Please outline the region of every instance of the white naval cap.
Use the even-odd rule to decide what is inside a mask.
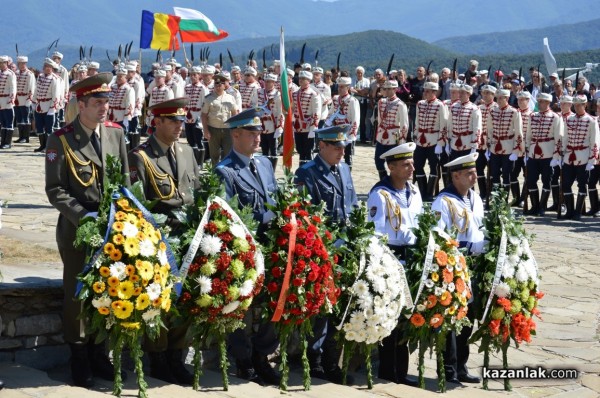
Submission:
[[[552,100],[552,95],[547,93],[540,93],[542,92],[538,93],[536,98],[538,101],[542,100],[551,102]]]
[[[28,61],[28,57],[26,56],[18,56],[17,58],[17,62],[20,63],[27,63]]]
[[[390,88],[397,88],[398,86],[398,82],[395,80],[386,80],[381,87],[385,89]]]
[[[496,97],[510,97],[510,90],[506,89],[500,89],[495,93]]]
[[[62,60],[63,58],[63,54],[57,51],[56,51],[52,54],[52,58],[56,57]]]
[[[573,97],[568,95],[564,95],[560,97],[560,102],[563,103],[573,103]]]
[[[338,77],[337,82],[338,85],[342,85],[347,86],[351,85],[352,81],[353,80],[349,77]]]
[[[423,89],[434,90],[438,90],[439,88],[439,87],[438,83],[429,81],[428,81],[423,84]]]
[[[470,65],[474,65],[478,66],[479,64],[480,63],[476,60],[470,60]]]
[[[465,169],[476,168],[476,161],[479,155],[476,151],[473,153],[469,154],[459,157],[452,161],[445,164],[444,166],[450,171],[456,171]]]
[[[482,93],[484,91],[490,92],[494,94],[496,93],[497,89],[497,88],[491,85],[483,85],[481,89]]]
[[[408,142],[410,143],[405,143],[397,146],[391,149],[380,155],[380,159],[386,160],[387,162],[398,160],[411,159],[415,150],[416,146],[415,142]]]
[[[174,58],[169,58],[166,63],[169,64],[176,65],[177,63],[176,59]]]
[[[587,97],[584,95],[577,95],[573,97],[573,103],[576,104],[583,104],[587,103]]]
[[[299,73],[299,78],[301,79],[303,78],[311,80],[313,79],[313,74],[310,72],[305,70],[301,70]]]
[[[251,66],[247,66],[244,71],[244,75],[249,75],[256,76],[257,74],[257,73],[256,69]]]
[[[280,65],[280,60],[274,60],[273,63],[274,66]]]
[[[232,80],[231,79],[230,72],[226,71],[221,71],[219,75],[221,75],[223,77],[228,81]]]

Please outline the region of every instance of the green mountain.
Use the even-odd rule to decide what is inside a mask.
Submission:
[[[476,54],[480,55],[493,54],[524,54],[542,52],[542,41],[544,37],[548,37],[550,47],[553,53],[587,50],[598,48],[598,38],[600,34],[600,18],[590,21],[571,24],[557,25],[538,29],[520,30],[508,32],[501,32],[446,38],[431,43],[447,50],[464,54]]]

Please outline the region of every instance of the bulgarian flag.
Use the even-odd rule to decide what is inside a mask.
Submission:
[[[174,11],[176,16],[181,18],[179,25],[179,30],[182,43],[183,42],[214,42],[228,37],[228,32],[218,29],[212,21],[202,13],[193,9],[174,7]]]
[[[288,80],[287,69],[285,61],[285,57],[284,34],[283,27],[281,27],[280,40],[280,63],[281,95],[282,108],[285,115],[283,138],[283,165],[288,169],[290,169],[292,165],[292,157],[294,149],[294,137],[293,135],[291,98],[288,85]]]

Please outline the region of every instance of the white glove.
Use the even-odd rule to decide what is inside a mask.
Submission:
[[[316,129],[314,126],[311,126],[309,129],[308,138],[313,138],[315,137],[315,133]]]
[[[527,154],[525,154],[524,159],[525,165],[527,163],[529,158],[528,158]]]
[[[555,168],[553,167],[559,166],[559,159],[557,159],[553,158],[550,163],[550,167]]]
[[[283,132],[283,128],[276,128],[274,134],[274,138],[277,139],[281,136]]]
[[[517,154],[513,153],[509,156],[509,160],[513,162],[517,160],[518,157]]]
[[[489,160],[491,155],[489,150],[490,149],[486,150],[485,155],[486,159]]]
[[[473,242],[470,247],[470,252],[475,255],[482,254],[487,252],[488,248],[489,241],[485,240],[477,242]]]
[[[52,108],[48,110],[47,114],[50,115],[54,115],[56,111],[54,111],[56,110]]]
[[[588,163],[586,166],[586,171],[590,171],[594,169],[594,164],[592,163]]]
[[[471,154],[475,153],[477,149],[476,148],[472,148],[470,152],[470,154]]]
[[[451,151],[451,148],[449,142],[447,145],[446,143],[445,150],[446,154],[449,155],[450,155]]]
[[[437,144],[434,151],[436,155],[438,155],[442,154],[443,150],[443,148],[441,144]]]
[[[123,121],[124,129],[126,133],[128,131],[129,121],[126,117]]]

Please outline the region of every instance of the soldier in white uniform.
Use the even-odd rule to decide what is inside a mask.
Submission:
[[[441,165],[445,164],[448,162],[450,150],[448,132],[449,121],[451,117],[451,113],[450,110],[453,105],[460,102],[460,88],[461,84],[455,81],[450,84],[450,99],[444,100],[443,102],[447,109],[447,114],[446,125],[444,129],[444,133],[443,142],[445,150],[440,154],[439,163]],[[442,179],[444,183],[444,188],[450,185],[449,175],[445,167],[441,167],[442,173]]]
[[[352,169],[352,157],[354,153],[354,149],[355,143],[358,137],[360,125],[360,103],[355,97],[350,94],[350,90],[352,82],[351,77],[339,77],[337,80],[339,94],[334,96],[332,100],[333,106],[333,112],[326,122],[326,125],[350,125],[350,129],[348,133],[348,144],[345,148],[344,159],[345,163]]]
[[[111,90],[109,102],[108,120],[123,126],[124,131],[128,131],[129,123],[134,111],[135,105],[135,90],[127,83],[127,70],[120,67],[116,71],[116,81],[111,86]]]
[[[479,106],[481,117],[482,129],[479,141],[477,147],[477,151],[479,155],[477,159],[477,168],[479,193],[483,201],[487,201],[488,191],[486,172],[486,168],[488,165],[488,160],[490,156],[488,148],[488,129],[487,125],[490,111],[498,105],[494,100],[497,88],[488,84],[481,86],[480,95],[483,102]]]
[[[462,84],[459,90],[460,101],[451,106],[448,121],[448,145],[446,149],[449,155],[449,159],[452,160],[470,153],[476,152],[480,138],[482,124],[481,119],[481,113],[478,107],[469,100],[473,92],[473,86]]]
[[[447,107],[437,97],[437,93],[439,88],[438,83],[432,82],[425,82],[423,86],[424,90],[423,93],[424,99],[418,102],[416,108],[415,128],[413,134],[413,139],[416,145],[414,157],[415,161],[415,177],[421,194],[425,201],[432,201],[439,177],[438,173],[439,157],[443,151],[448,115]],[[424,167],[427,161],[430,171],[429,180],[427,178]]]
[[[241,95],[242,101],[242,110],[245,110],[256,107],[258,102],[258,97],[257,92],[261,85],[256,81],[257,71],[253,67],[249,66],[244,70],[244,81],[240,84],[238,89]]]
[[[319,129],[323,126],[329,114],[329,109],[332,103],[332,99],[331,90],[330,86],[324,83],[321,78],[323,74],[323,68],[316,66],[312,68],[313,80],[310,87],[321,95],[321,108],[319,120]]]
[[[17,128],[19,129],[19,138],[15,143],[29,143],[29,139],[31,131],[31,125],[30,114],[32,105],[32,101],[35,93],[36,85],[35,75],[27,68],[28,56],[18,56],[17,59],[18,68],[16,72],[17,88],[15,103],[15,115]]]
[[[69,97],[69,90],[70,86],[69,81],[69,73],[67,69],[61,64],[63,59],[63,54],[57,51],[52,54],[52,60],[56,63],[57,67],[57,74],[62,80],[61,82],[62,84],[60,93],[61,97],[59,104],[57,115],[55,122],[55,127],[64,127],[65,123],[64,114],[64,110]]]
[[[413,153],[416,147],[415,143],[404,143],[382,154],[381,158],[385,160],[390,171],[390,175],[386,177],[372,188],[369,194],[367,203],[369,221],[375,222],[375,232],[378,236],[387,237],[389,246],[401,261],[406,261],[408,248],[416,243],[416,238],[411,228],[418,228],[417,216],[423,211],[423,205],[420,193],[411,182],[414,170]],[[393,382],[416,386],[416,381],[407,377],[409,361],[409,351],[406,343],[398,344],[403,337],[399,329],[395,329],[390,336],[384,339],[379,347],[379,378]]]
[[[526,183],[523,184],[522,190],[520,190],[518,179],[521,171],[525,172],[525,136],[530,122],[531,112],[528,105],[530,100],[530,93],[526,91],[522,91],[517,94],[517,101],[519,108],[517,109],[521,116],[522,126],[522,137],[518,143],[517,159],[514,164],[510,177],[511,191],[513,198],[512,206],[523,207],[523,203],[526,195]],[[556,197],[553,196],[554,203],[557,204],[558,198],[558,189],[556,189]]]
[[[301,166],[313,159],[311,153],[314,146],[315,132],[317,130],[320,118],[321,102],[321,96],[310,86],[313,76],[311,72],[303,70],[299,74],[299,78],[300,88],[292,96],[294,121],[293,121],[295,145],[299,155]]]
[[[496,93],[497,102],[498,106],[492,108],[489,112],[487,119],[487,140],[489,148],[489,164],[492,184],[500,184],[500,177],[502,174],[502,183],[506,191],[509,191],[510,181],[510,174],[514,166],[514,162],[518,159],[519,147],[523,135],[522,130],[522,123],[520,113],[508,104],[508,99],[510,95],[510,91],[506,89],[499,89]]]
[[[385,162],[380,157],[384,153],[398,145],[406,142],[409,124],[408,119],[408,112],[406,104],[396,96],[396,90],[398,86],[398,82],[394,80],[387,80],[382,86],[384,97],[379,100],[377,107],[378,117],[378,122],[375,138],[376,143],[375,154],[375,165],[379,175],[379,179],[382,180],[388,175],[385,169]]]
[[[89,62],[87,66],[88,70],[87,74],[89,78],[90,77],[96,75],[99,73],[98,71],[100,67],[99,63],[94,61],[90,62]]]
[[[132,61],[126,65],[127,75],[127,81],[134,91],[135,97],[135,102],[132,116],[129,123],[128,134],[132,149],[138,146],[140,142],[140,134],[138,130],[140,119],[145,100],[145,86],[144,81],[137,71],[138,65],[137,61]]]
[[[166,71],[160,69],[155,71],[154,76],[154,80],[153,82],[155,85],[150,92],[149,96],[148,108],[154,105],[174,98],[174,94],[170,87],[165,84]],[[146,118],[146,124],[149,128],[153,128],[152,126],[153,116],[151,112],[147,111]]]
[[[529,123],[525,137],[525,143],[527,162],[527,176],[528,194],[531,201],[531,207],[524,215],[544,215],[548,198],[550,194],[550,187],[553,167],[560,165],[560,148],[563,135],[563,124],[560,116],[550,110],[551,94],[539,93],[536,100],[540,111],[531,114]],[[537,182],[541,175],[542,182],[542,195],[540,200]]]
[[[257,93],[258,99],[258,107],[262,109],[261,116],[261,122],[263,127],[263,131],[261,135],[261,145],[262,155],[268,157],[273,166],[273,170],[276,170],[277,162],[277,139],[282,135],[283,131],[284,117],[282,112],[281,95],[279,91],[275,88],[275,84],[278,78],[276,74],[266,74],[264,78],[265,88],[259,88]]]
[[[35,104],[35,124],[41,145],[33,152],[41,152],[45,150],[47,138],[53,131],[57,109],[62,95],[62,83],[59,77],[52,72],[57,65],[52,59],[46,58],[44,64],[42,73],[39,74],[36,85],[36,90],[33,101]]]
[[[439,217],[438,226],[448,232],[457,231],[456,239],[461,247],[466,248],[468,255],[475,255],[485,252],[486,241],[484,239],[484,233],[481,229],[483,222],[484,214],[483,203],[480,196],[476,194],[472,188],[477,181],[476,160],[479,154],[474,152],[455,159],[444,166],[450,173],[452,184],[441,191],[432,204],[432,209]],[[469,373],[467,366],[469,355],[469,347],[467,342],[472,332],[472,327],[463,327],[459,336],[453,332],[448,334],[446,350],[444,360],[447,382],[456,383],[479,383],[480,378]],[[469,308],[468,315],[470,319],[474,319],[473,308]]]
[[[566,119],[562,145],[563,181],[561,181],[565,204],[567,209],[564,218],[569,219],[579,220],[587,192],[587,185],[590,173],[593,169],[598,158],[598,147],[600,140],[600,134],[597,120],[586,112],[587,100],[586,95],[578,95],[573,98],[575,113]],[[573,196],[572,185],[576,179],[578,187],[578,194],[575,206]]]
[[[202,127],[201,113],[203,102],[208,90],[201,84],[201,75],[202,69],[198,66],[193,66],[190,70],[190,83],[185,86],[185,95],[189,101],[186,108],[185,133],[188,143],[192,148],[197,163],[200,167],[204,162],[204,156],[205,152],[202,141],[203,134]]]
[[[9,61],[9,56],[0,56],[0,125],[1,129],[0,134],[0,149],[10,149],[12,146],[12,141],[14,129],[14,104],[17,92],[17,83],[15,73],[8,67]]]

